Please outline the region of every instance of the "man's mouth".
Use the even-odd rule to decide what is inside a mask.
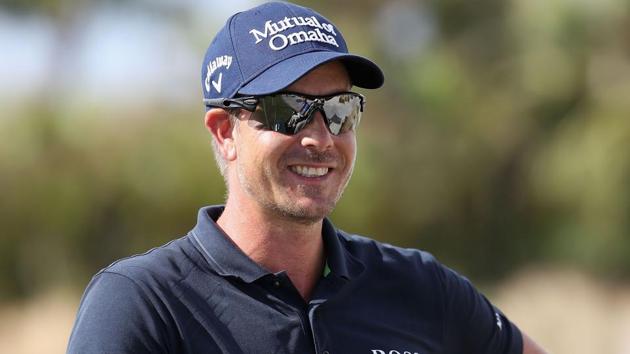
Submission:
[[[294,166],[290,166],[291,171],[292,171],[300,176],[314,178],[312,177],[320,177],[325,175],[328,173],[329,169],[328,167],[311,167],[307,166],[293,165]]]

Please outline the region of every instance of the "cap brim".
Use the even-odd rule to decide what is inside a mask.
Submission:
[[[238,91],[239,94],[248,95],[262,95],[274,93],[284,89],[313,69],[318,66],[331,61],[338,60],[342,61],[346,67],[351,80],[352,85],[357,86],[362,88],[373,89],[381,87],[384,81],[384,76],[380,68],[371,61],[363,57],[344,53],[324,51],[318,51],[305,53],[289,58],[283,60],[267,69],[261,73],[255,78],[241,87]]]

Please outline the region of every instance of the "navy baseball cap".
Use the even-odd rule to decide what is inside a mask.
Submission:
[[[327,19],[311,9],[285,2],[269,2],[230,17],[211,43],[204,57],[201,76],[204,98],[232,98],[238,95],[264,95],[274,93],[282,90],[319,65],[338,59],[345,65],[353,85],[364,88],[373,89],[382,86],[384,79],[381,69],[371,61],[363,57],[348,53],[347,46],[338,28]]]

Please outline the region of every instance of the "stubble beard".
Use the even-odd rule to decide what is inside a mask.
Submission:
[[[238,168],[238,178],[246,193],[256,201],[259,205],[272,214],[282,219],[289,220],[298,224],[307,225],[312,225],[319,222],[331,213],[343,194],[352,174],[354,162],[352,164],[347,176],[341,186],[332,200],[326,204],[313,207],[304,206],[290,200],[285,192],[283,199],[277,201],[269,197],[271,194],[264,191],[265,186],[261,183],[254,183],[247,177],[245,172]],[[321,195],[322,190],[319,186],[299,185],[296,193],[300,196],[306,196],[315,199]],[[273,175],[270,167],[265,167],[263,175],[269,180],[273,180]]]

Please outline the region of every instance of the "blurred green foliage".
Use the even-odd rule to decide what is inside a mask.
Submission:
[[[353,179],[332,218],[338,227],[394,244],[430,250],[446,263],[477,280],[495,280],[524,265],[536,262],[563,263],[614,279],[630,278],[630,117],[630,4],[620,0],[589,1],[491,0],[473,2],[449,0],[431,2],[397,1],[343,1],[337,2],[301,1],[321,12],[342,28],[351,49],[374,59],[386,72],[386,86],[377,92],[366,91],[368,107],[359,131],[359,156]],[[148,104],[142,109],[69,105],[26,101],[0,121],[0,183],[4,187],[0,204],[0,297],[25,296],[60,283],[83,287],[91,274],[115,259],[153,247],[185,233],[194,225],[197,207],[223,202],[224,184],[215,168],[208,137],[202,125],[202,108]],[[403,14],[433,22],[427,37],[411,22],[400,29],[407,42],[394,43],[385,35]],[[400,6],[392,19],[383,17],[393,6]],[[419,31],[406,34],[405,27]],[[200,59],[206,44],[199,48]]]

